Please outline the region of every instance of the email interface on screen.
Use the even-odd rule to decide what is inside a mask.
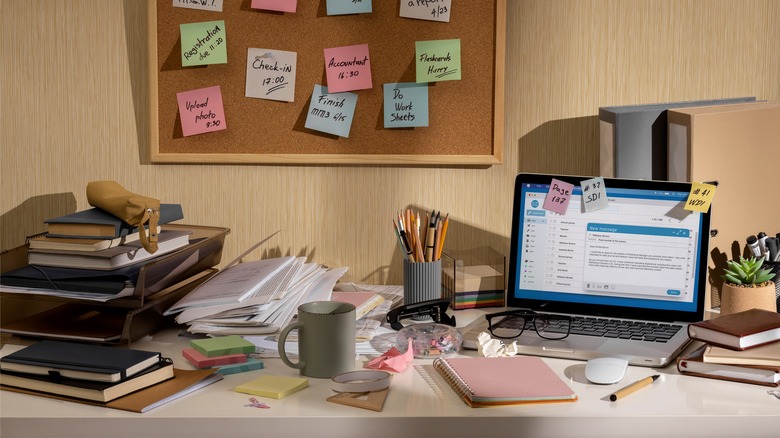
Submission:
[[[681,216],[682,202],[687,198],[688,192],[607,188],[608,208],[587,212],[583,212],[580,186],[575,188],[565,215],[542,209],[549,184],[522,184],[520,225],[516,271],[518,290],[513,292],[519,298],[689,311],[695,311],[697,282],[702,281],[696,269],[701,253],[698,245],[702,222],[701,214],[686,211]]]

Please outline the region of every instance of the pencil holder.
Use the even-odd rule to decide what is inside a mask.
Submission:
[[[410,262],[404,259],[404,304],[406,305],[441,298],[441,259],[434,262]],[[413,319],[424,319],[428,317],[415,317]]]

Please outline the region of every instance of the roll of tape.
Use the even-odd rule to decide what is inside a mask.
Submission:
[[[390,384],[391,374],[385,371],[371,370],[361,370],[357,371],[348,372],[337,375],[332,378],[332,389],[337,392],[343,392],[358,393],[378,391],[388,388]]]

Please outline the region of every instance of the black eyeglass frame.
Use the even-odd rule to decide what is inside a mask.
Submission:
[[[514,339],[520,336],[525,331],[525,324],[519,329],[519,333],[514,336],[501,336],[493,333],[494,325],[492,321],[495,318],[509,316],[523,317],[526,322],[532,322],[534,330],[540,338],[551,340],[559,340],[567,338],[571,332],[571,326],[572,318],[567,315],[555,315],[539,313],[528,310],[510,310],[485,315],[488,325],[488,330],[492,336],[501,339]],[[564,336],[556,337],[550,337],[543,335],[539,331],[536,321],[547,317],[556,319],[568,321],[568,331]],[[501,319],[495,324],[499,324],[505,319]]]

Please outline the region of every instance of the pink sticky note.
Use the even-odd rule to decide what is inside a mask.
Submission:
[[[206,88],[177,93],[177,98],[182,129],[184,137],[188,136],[226,129],[226,125],[220,86],[214,86]]]
[[[546,196],[543,206],[544,209],[564,215],[566,211],[571,195],[572,196],[574,185],[569,183],[558,180],[553,178],[550,185],[550,188]]]
[[[251,8],[256,9],[260,9],[277,11],[286,12],[296,12],[297,4],[297,0],[251,0]]]
[[[328,93],[334,93],[372,88],[371,71],[368,44],[348,46],[324,49],[325,64],[326,70]]]

